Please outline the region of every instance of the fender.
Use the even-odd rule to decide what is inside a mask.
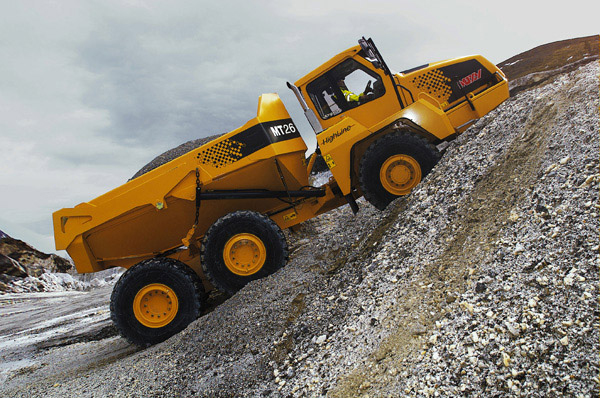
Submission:
[[[440,140],[446,139],[457,132],[452,125],[448,117],[444,111],[424,98],[420,98],[409,106],[391,115],[375,126],[372,130],[379,131],[399,120],[405,119],[409,121],[431,135]]]
[[[412,124],[441,140],[456,133],[447,116],[442,110],[424,99],[420,99],[409,106],[393,114],[377,125],[371,131],[354,119],[349,117],[345,117],[337,123],[318,134],[317,139],[324,159],[332,173],[340,189],[344,195],[350,194],[352,190],[351,172],[352,168],[352,157],[348,155],[357,142],[361,142],[375,131],[381,131],[400,120],[408,121]]]

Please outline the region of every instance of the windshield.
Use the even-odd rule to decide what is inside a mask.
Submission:
[[[307,85],[307,91],[311,100],[322,119],[327,119],[349,109],[360,106],[381,96],[385,93],[382,81],[380,76],[374,72],[353,59],[347,59],[317,79]]]

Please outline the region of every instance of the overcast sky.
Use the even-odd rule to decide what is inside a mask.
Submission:
[[[285,81],[294,81],[339,52],[355,45],[360,36],[372,37],[392,69],[401,70],[428,62],[481,52],[495,64],[540,44],[598,33],[598,18],[588,1],[572,0],[559,9],[539,2],[515,1],[274,1],[20,1],[0,0],[0,230],[26,241],[45,252],[54,252],[51,212],[87,201],[123,183],[155,156],[186,141],[235,129],[255,116],[258,96],[266,92],[278,92],[304,135],[311,132],[292,93],[285,87]]]

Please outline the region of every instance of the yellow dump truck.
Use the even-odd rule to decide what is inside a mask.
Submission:
[[[435,165],[440,157],[435,145],[452,139],[509,97],[508,84],[503,72],[479,55],[433,63],[399,73],[390,70],[371,39],[361,38],[358,45],[337,55],[288,87],[295,93],[317,137],[317,152],[306,160],[307,147],[278,94],[264,94],[259,97],[257,116],[240,127],[128,182],[97,198],[53,213],[56,248],[68,252],[80,273],[94,272],[113,267],[128,268],[114,288],[111,300],[111,317],[122,335],[139,346],[161,342],[184,328],[199,315],[206,291],[215,287],[232,295],[250,281],[271,274],[286,264],[289,252],[282,230],[345,204],[358,211],[356,199],[362,196],[379,209],[383,209],[395,198],[409,193]],[[324,186],[310,187],[309,175],[317,153],[322,154],[333,176]]]

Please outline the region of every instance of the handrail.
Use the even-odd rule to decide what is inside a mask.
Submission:
[[[409,94],[411,98],[412,102],[415,102],[412,92],[407,88],[399,83],[395,83],[396,85],[397,86],[404,90],[408,91]]]

